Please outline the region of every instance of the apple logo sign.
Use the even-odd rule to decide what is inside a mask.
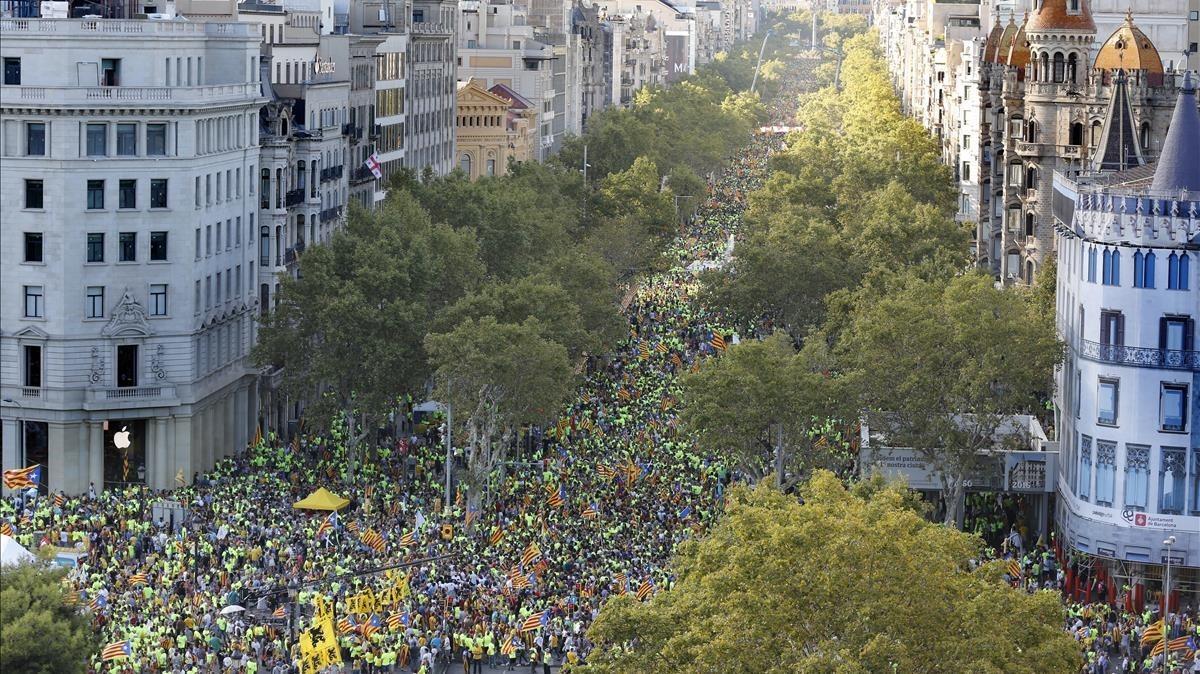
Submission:
[[[113,442],[117,449],[125,449],[129,448],[131,444],[130,438],[130,434],[126,429],[128,427],[123,426],[121,430],[113,435]]]

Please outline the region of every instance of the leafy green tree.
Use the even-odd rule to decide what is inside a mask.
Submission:
[[[468,482],[473,506],[477,505],[490,475],[503,461],[522,424],[546,421],[569,395],[573,377],[566,347],[547,336],[546,325],[531,316],[520,323],[501,323],[491,315],[460,322],[452,331],[429,334],[424,341],[435,369],[436,397],[453,405],[456,436],[467,450]]]
[[[658,167],[648,157],[639,157],[628,170],[608,175],[600,184],[601,212],[613,218],[630,218],[634,221],[642,223],[648,232],[654,235],[665,234],[673,231],[674,213],[673,195],[668,191],[660,190],[660,181]]]
[[[847,224],[845,230],[851,249],[851,257],[859,269],[878,267],[892,269],[925,264],[949,270],[966,268],[970,232],[933,204],[919,202],[896,180],[883,188],[866,195],[859,204],[858,211],[845,217]]]
[[[282,367],[282,387],[294,398],[308,401],[305,420],[316,430],[325,430],[334,420],[349,432],[346,441],[353,462],[357,443],[375,429],[400,395],[420,389],[429,373],[422,341],[435,315],[479,284],[484,272],[473,233],[434,223],[409,194],[397,191],[374,214],[354,209],[345,228],[335,232],[329,244],[312,246],[304,253],[302,277],[282,276],[277,306],[264,320],[253,355],[259,366]]]
[[[520,167],[510,176],[472,181],[459,173],[421,183],[413,193],[432,221],[447,223],[457,229],[469,228],[479,241],[479,253],[489,276],[502,279],[519,278],[535,270],[546,251],[553,251],[569,244],[571,231],[580,219],[581,205],[564,193],[564,186],[544,171],[530,167]]]
[[[822,323],[825,311],[825,298],[828,293],[856,282],[858,276],[849,265],[847,248],[831,225],[818,214],[789,209],[770,217],[767,226],[752,227],[747,239],[736,247],[731,273],[710,272],[703,276],[706,298],[745,323],[752,323],[764,317],[771,318],[777,326],[799,337]]]
[[[581,325],[593,338],[592,353],[599,353],[611,346],[627,332],[628,326],[618,307],[622,298],[615,269],[599,255],[580,245],[565,250],[556,256],[548,258],[542,268],[535,274],[535,278],[548,282],[555,282],[568,293],[573,304],[577,308]]]
[[[600,346],[594,336],[587,331],[571,295],[556,282],[528,277],[518,280],[488,284],[477,291],[467,295],[440,313],[434,324],[434,332],[448,332],[464,321],[490,316],[499,322],[519,324],[532,317],[540,320],[542,336],[565,346],[570,359],[578,358],[581,353]]]
[[[65,570],[33,564],[23,564],[0,568],[0,671],[34,674],[67,674],[85,671],[88,662],[97,656],[101,647],[85,616],[75,608],[65,604],[63,585]]]
[[[896,672],[947,674],[978,672],[1017,674],[1075,674],[1081,665],[1078,646],[1061,627],[1066,614],[1055,592],[1027,593],[1004,584],[998,562],[972,569],[971,562],[982,550],[979,538],[928,522],[910,508],[902,487],[876,490],[865,499],[848,492],[834,475],[820,470],[802,490],[804,504],[767,486],[734,489],[724,515],[705,538],[682,545],[674,567],[676,582],[641,604],[629,594],[608,599],[588,633],[599,644],[583,671],[589,674],[727,672],[778,674],[872,674]]]
[[[746,341],[732,348],[722,357],[706,364],[701,370],[684,376],[681,415],[684,427],[695,435],[702,450],[725,457],[742,472],[757,480],[774,471],[777,483],[785,488],[804,478],[814,468],[832,466],[834,457],[811,434],[819,419],[836,408],[835,382],[822,372],[811,352],[796,353],[788,336],[781,332],[760,341]]]
[[[1062,346],[1057,340],[1051,319],[1024,295],[996,288],[989,277],[981,273],[926,280],[911,272],[898,280],[898,286],[888,293],[861,293],[837,346],[847,386],[859,408],[871,415],[872,430],[881,432],[885,446],[911,448],[920,453],[939,474],[948,505],[945,523],[961,525],[965,479],[985,464],[981,450],[1028,441],[1018,429],[1008,428],[1008,415],[1036,412],[1040,401],[1051,390],[1053,369],[1062,357]]]

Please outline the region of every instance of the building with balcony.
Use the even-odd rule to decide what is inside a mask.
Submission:
[[[1144,158],[1152,159],[1163,136],[1174,99],[1174,76],[1186,49],[1184,0],[1138,0],[1117,12],[1112,3],[1083,0],[1047,0],[1035,6],[1021,1],[945,2],[912,0],[877,3],[875,16],[885,54],[905,110],[941,140],[943,161],[954,168],[959,187],[959,221],[975,223],[976,261],[1003,283],[1032,283],[1055,243],[1050,206],[1053,172],[1082,169],[1093,160],[1117,71],[1123,71]]]
[[[1147,162],[1133,126],[1133,106],[1120,79],[1107,111],[1104,135],[1087,170],[1055,172],[1052,199],[1057,255],[1056,326],[1069,351],[1057,374],[1056,414],[1062,459],[1059,464],[1057,522],[1061,542],[1104,563],[1116,577],[1152,579],[1170,554],[1173,564],[1192,568],[1183,576],[1195,583],[1200,561],[1200,356],[1196,343],[1196,319],[1200,311],[1200,153],[1200,119],[1193,83],[1186,78],[1176,94],[1170,125],[1155,162]],[[1162,541],[1171,534],[1177,541],[1168,552]]]
[[[0,438],[3,469],[42,463],[47,487],[72,493],[126,482],[166,488],[245,445],[255,431],[258,413],[258,377],[247,356],[255,338],[259,144],[259,113],[265,99],[260,78],[260,34],[250,25],[233,22],[76,18],[0,18],[0,49],[5,75],[0,94],[3,205],[0,211]]]

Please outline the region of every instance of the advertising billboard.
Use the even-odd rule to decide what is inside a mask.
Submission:
[[[678,81],[687,75],[689,62],[688,33],[672,33],[668,32],[665,36],[667,66],[666,78],[669,83]]]

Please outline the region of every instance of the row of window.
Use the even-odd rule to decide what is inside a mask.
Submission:
[[[1100,281],[1102,285],[1121,286],[1121,250],[1106,248],[1100,251],[1093,245],[1087,250],[1086,278],[1088,282],[1097,283],[1097,262],[1099,257],[1100,265]],[[1189,290],[1190,258],[1187,252],[1171,252],[1167,259],[1167,290]],[[1139,250],[1133,254],[1133,287],[1151,289],[1156,288],[1156,254],[1152,251],[1145,253]],[[1081,266],[1080,273],[1085,272]]]
[[[1177,383],[1162,383],[1160,387],[1159,408],[1159,429],[1163,432],[1185,432],[1187,428],[1187,417],[1189,388],[1187,384]],[[1101,376],[1098,380],[1097,399],[1097,424],[1115,427],[1119,425],[1120,379]]]
[[[90,122],[85,124],[85,140],[84,155],[88,157],[108,157],[167,156],[167,123],[155,123],[119,122],[114,124],[99,122]],[[31,128],[40,126],[42,135],[41,154],[45,155],[45,125],[40,123],[27,123],[27,154],[35,155],[40,153],[30,152]]]
[[[139,201],[139,181],[135,179],[118,179],[117,184],[117,208],[123,210],[137,209]],[[24,179],[24,208],[29,209],[43,209],[45,192],[43,179]],[[103,210],[106,206],[106,180],[86,180],[86,209],[91,210]],[[168,205],[168,179],[149,179],[148,205],[152,209],[166,209]]]
[[[24,232],[23,261],[27,263],[45,263],[44,234],[40,232]],[[117,262],[136,262],[138,258],[138,232],[119,232],[117,238]],[[89,263],[103,263],[106,259],[106,234],[101,232],[91,232],[86,234],[85,260]],[[148,255],[150,261],[168,261],[168,231],[151,231],[149,235],[149,246]]]
[[[194,228],[194,243],[195,259],[200,260],[202,253],[206,257],[236,248],[240,248],[242,244],[242,218],[238,215],[236,218],[226,219],[223,224],[219,221],[214,225],[206,225],[203,230],[203,237],[201,227]],[[253,236],[253,214],[251,214],[250,231]]]
[[[194,206],[199,209],[202,205],[209,206],[242,197],[242,172],[240,167],[219,171],[214,174],[204,174],[203,179],[203,203],[201,197],[201,184],[202,176],[194,176]],[[248,190],[250,195],[254,194],[253,176],[255,167],[251,165],[249,173]],[[215,188],[215,203],[214,200],[214,186]]]
[[[1159,459],[1157,512],[1164,514],[1200,514],[1200,448],[1192,449],[1190,499],[1188,493],[1189,474],[1186,447],[1161,446]],[[1116,491],[1118,456],[1118,442],[1077,434],[1079,451],[1078,466],[1074,483],[1077,496],[1084,501],[1093,501],[1098,505],[1112,507],[1117,500]],[[1149,508],[1149,492],[1151,469],[1151,446],[1127,443],[1124,448],[1123,481],[1120,503],[1126,508],[1144,512]]]
[[[88,319],[102,319],[106,317],[106,286],[86,286],[84,296],[84,317]],[[24,314],[25,318],[44,318],[46,309],[44,297],[44,287],[35,285],[23,286]],[[148,314],[153,317],[164,317],[168,315],[168,307],[167,300],[168,284],[149,284]]]
[[[243,292],[253,287],[254,263],[250,262],[247,276],[243,277],[242,268],[240,264],[212,274],[206,275],[202,286],[199,278],[194,283],[194,313],[198,315],[202,306],[205,311],[226,302],[232,301],[242,296]]]

